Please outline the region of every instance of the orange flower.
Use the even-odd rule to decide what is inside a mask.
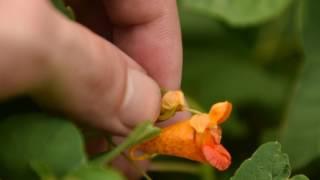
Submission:
[[[177,111],[181,111],[185,105],[185,101],[183,92],[181,91],[168,91],[163,95],[161,105],[162,109],[177,109]]]
[[[232,104],[226,101],[224,102],[217,103],[212,106],[210,110],[209,115],[212,121],[218,124],[220,124],[224,122],[229,116],[232,110]]]
[[[185,120],[162,129],[160,135],[131,149],[130,153],[131,159],[143,159],[154,154],[160,154],[169,155],[186,158],[188,159],[210,164],[220,170],[225,170],[231,165],[231,156],[227,150],[220,144],[222,131],[218,125],[226,120],[230,114],[232,106],[229,102],[223,102],[213,105],[209,114],[196,114],[190,119]],[[135,154],[136,150],[142,151],[145,155],[138,157]]]
[[[161,110],[160,115],[158,118],[158,120],[166,120],[173,116],[174,116],[177,111],[182,111],[185,106],[185,100],[184,95],[182,91],[168,91],[166,92],[165,92],[162,98],[161,105]]]

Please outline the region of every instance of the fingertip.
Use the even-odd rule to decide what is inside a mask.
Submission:
[[[160,89],[156,82],[149,77],[145,74],[137,70],[129,69],[127,76],[128,77],[127,81],[127,85],[126,89],[125,98],[119,112],[120,121],[126,126],[130,128],[134,128],[138,124],[143,121],[148,120],[155,122],[159,115],[160,109],[160,104],[161,94]]]
[[[182,69],[182,48],[181,35],[177,10],[176,1],[164,0],[166,1],[151,1],[145,2],[141,0],[134,0],[130,1],[120,0],[107,0],[108,4],[109,15],[114,17],[113,22],[115,25],[113,31],[113,43],[142,66],[155,81],[163,88],[174,90],[180,89]],[[125,22],[120,19],[130,20],[130,22]]]

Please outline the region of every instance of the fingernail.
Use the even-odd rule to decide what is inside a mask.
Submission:
[[[161,99],[160,89],[156,82],[149,77],[145,74],[137,70],[129,69],[128,72],[126,92],[125,98],[122,105],[119,115],[120,119],[124,125],[130,128],[134,127],[139,123],[148,120],[154,122],[157,118],[159,114],[160,108],[160,97]]]

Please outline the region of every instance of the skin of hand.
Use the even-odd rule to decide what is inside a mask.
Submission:
[[[126,136],[136,124],[144,120],[155,121],[159,114],[160,107],[160,88],[173,89],[179,89],[180,85],[182,62],[182,51],[180,29],[176,4],[175,0],[65,0],[75,11],[78,23],[70,21],[59,12],[51,5],[49,0],[32,0],[26,1],[16,0],[0,1],[0,102],[12,97],[22,95],[29,95],[42,105],[63,113],[83,123],[118,136]],[[127,174],[137,174],[122,160],[115,160],[116,165],[121,167]],[[98,140],[94,144],[91,149],[98,151],[105,148],[105,144]]]
[[[4,100],[17,95],[26,94],[31,96],[43,105],[65,113],[83,123],[88,124],[96,128],[118,135],[126,135],[138,123],[144,120],[155,121],[159,113],[160,92],[159,87],[170,89],[178,89],[180,85],[182,60],[181,40],[176,2],[172,0],[147,0],[119,0],[69,1],[79,18],[86,26],[69,20],[52,7],[50,1],[38,0],[23,1],[19,0],[0,1],[0,4],[0,62],[0,100]]]

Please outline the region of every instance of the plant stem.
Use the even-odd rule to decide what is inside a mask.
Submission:
[[[204,113],[197,110],[185,107],[184,108],[183,110],[190,112],[194,114],[202,114]]]
[[[201,171],[201,166],[189,163],[170,162],[169,162],[152,162],[152,163],[149,169],[150,171],[165,172],[180,172],[185,173],[194,174],[198,175]]]

